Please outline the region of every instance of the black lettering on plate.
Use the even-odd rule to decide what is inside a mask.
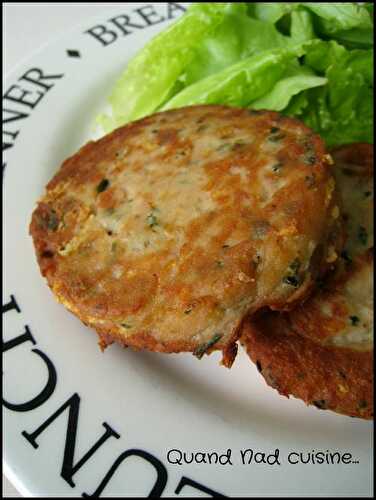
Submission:
[[[112,43],[117,39],[117,33],[112,30],[107,29],[106,26],[102,25],[97,25],[84,32],[92,36],[96,39],[104,46],[110,45]]]
[[[29,113],[19,112],[21,111],[9,109],[4,108],[2,111],[3,112],[2,123],[6,123],[17,120],[27,118],[29,115]],[[18,135],[18,131],[16,132],[4,132],[3,130],[3,134],[5,133],[11,135],[15,140],[14,134]],[[9,115],[11,116],[6,116]]]
[[[146,25],[141,25],[133,24],[131,21],[129,16],[125,14],[124,14],[113,17],[108,21],[112,22],[125,36],[133,32],[131,31],[130,31],[126,28],[142,29],[146,27]]]
[[[61,79],[65,74],[53,74],[55,75],[48,74],[44,74],[40,68],[32,68],[27,71],[20,77],[18,81],[27,81],[27,82],[40,87],[46,91],[50,90],[55,84],[55,82],[50,82],[57,79]]]
[[[206,493],[212,497],[226,497],[226,495],[221,494],[195,481],[183,476],[180,481],[175,491],[175,494],[179,494],[184,487],[187,486],[194,488],[199,491]]]
[[[26,324],[25,326],[25,332],[22,334],[10,340],[5,342],[3,340],[2,345],[2,351],[3,353],[27,341],[31,341],[33,345],[37,344],[33,337],[29,328]]]
[[[186,9],[182,6],[176,3],[171,3],[170,1],[167,5],[167,18],[170,19],[174,19],[176,16],[173,14],[178,11],[181,13],[182,12],[184,13]]]
[[[64,412],[66,408],[69,408],[68,420],[63,461],[61,472],[61,476],[72,488],[76,486],[72,478],[78,471],[90,458],[111,436],[119,439],[120,435],[115,431],[105,422],[102,424],[106,430],[97,441],[85,454],[85,455],[74,464],[74,457],[77,433],[77,427],[79,414],[80,398],[76,392],[52,415],[31,434],[23,430],[22,434],[35,449],[39,447],[36,439],[60,414]]]
[[[3,138],[2,145],[2,151],[4,151],[9,148],[13,147],[14,143],[15,140],[19,133],[19,131],[12,132],[4,131],[2,133]],[[5,138],[5,143],[4,140],[4,135],[8,135],[12,138],[12,142],[7,142],[7,138]],[[3,164],[3,168],[5,165],[7,164]]]
[[[2,312],[3,314],[9,311],[15,309],[19,314],[21,311],[21,310],[17,303],[17,302],[14,296],[11,293],[10,298],[11,300],[7,303],[2,306]]]
[[[46,74],[39,68],[34,67],[26,71],[17,81],[24,83],[25,81],[30,86],[39,88],[36,90],[30,90],[19,85],[11,85],[5,92],[3,96],[2,119],[3,124],[27,118],[29,116],[29,112],[12,109],[7,105],[10,103],[15,103],[22,106],[33,109],[37,106],[46,93],[54,86],[56,80],[62,78],[65,74]],[[18,130],[4,130],[3,126],[2,135],[2,152],[14,146],[15,141],[20,131]],[[2,173],[4,176],[4,171],[7,163],[3,161],[3,169]]]
[[[134,456],[144,459],[154,467],[157,473],[157,477],[153,487],[147,496],[149,498],[160,498],[166,486],[168,477],[167,470],[163,463],[158,459],[149,453],[139,449],[129,449],[122,453],[115,461],[94,493],[90,495],[86,493],[81,494],[84,498],[99,497],[121,463],[129,457]]]
[[[8,88],[3,96],[3,100],[17,103],[28,107],[34,109],[43,97],[47,91],[51,89],[54,85],[50,80],[54,80],[62,78],[65,75],[61,74],[50,75],[44,74],[42,70],[38,68],[31,68],[24,73],[17,81],[22,82],[26,81],[28,83],[44,89],[44,93],[39,90],[32,91],[28,90],[18,85],[12,85]],[[12,110],[7,110],[9,114]],[[46,81],[49,81],[48,85]]]
[[[46,401],[48,400],[53,393],[56,387],[57,379],[56,370],[53,364],[49,358],[43,352],[38,349],[31,349],[35,354],[39,355],[46,365],[48,370],[48,378],[47,382],[45,386],[42,390],[36,397],[29,401],[24,403],[9,403],[3,399],[3,404],[7,409],[18,412],[25,412],[30,411],[42,405]],[[32,338],[26,340],[32,340],[34,344],[35,342]],[[20,337],[16,338],[19,339]]]
[[[24,105],[31,108],[35,108],[36,106],[43,97],[43,92],[38,91],[34,92],[27,90],[23,88],[18,85],[11,85],[6,91],[2,99]],[[26,97],[30,95],[34,97]]]
[[[101,45],[105,47],[113,43],[118,39],[119,33],[125,36],[134,32],[134,30],[147,28],[149,26],[157,24],[167,20],[175,19],[179,14],[184,13],[186,9],[182,6],[176,3],[169,2],[167,5],[167,16],[165,17],[158,14],[153,5],[149,4],[133,10],[132,15],[121,14],[109,19],[107,22],[112,24],[108,28],[106,23],[95,25],[83,33],[88,34],[100,42]],[[137,14],[138,20],[142,20],[141,24],[133,19]]]
[[[166,20],[166,18],[160,16],[155,10],[154,6],[152,5],[146,5],[144,6],[134,10],[135,13],[136,11],[149,26],[157,24]]]

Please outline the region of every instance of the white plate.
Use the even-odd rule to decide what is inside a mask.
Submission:
[[[241,350],[231,371],[219,366],[219,354],[214,354],[199,361],[189,354],[163,355],[111,347],[103,355],[98,349],[95,334],[57,303],[40,275],[28,229],[31,213],[46,184],[64,159],[75,151],[91,137],[94,117],[103,108],[106,95],[125,64],[147,40],[169,23],[168,12],[176,17],[182,13],[176,4],[155,3],[124,6],[88,21],[16,68],[6,80],[3,118],[9,119],[4,125],[3,142],[11,144],[4,152],[4,258],[3,304],[4,342],[3,395],[5,400],[3,417],[5,472],[24,496],[66,496],[79,497],[83,494],[99,496],[245,496],[372,496],[372,424],[307,407],[301,401],[284,399],[267,386]],[[299,455],[326,451],[352,455],[349,464],[291,464]],[[169,450],[180,450],[189,460],[192,453],[230,453],[231,464],[193,463],[173,464],[178,452],[169,455]],[[126,35],[109,19],[126,14],[133,26]],[[258,461],[270,454],[269,463],[242,463],[241,450],[252,449]],[[107,46],[87,31],[98,25],[105,26]],[[37,84],[25,80],[25,74],[37,80],[40,70],[45,78]],[[60,408],[62,413],[48,420]],[[21,104],[17,99],[37,104]],[[10,301],[13,296],[19,310]]]

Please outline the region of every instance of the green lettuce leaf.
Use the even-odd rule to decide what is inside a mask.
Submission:
[[[302,66],[286,72],[283,78],[278,81],[269,93],[250,104],[253,109],[265,109],[279,111],[284,110],[289,104],[293,96],[299,94],[305,90],[325,85],[327,82],[327,78],[316,76],[314,72]]]
[[[250,7],[249,14],[252,15],[258,19],[270,23],[277,23],[281,18],[287,14],[291,13],[294,9],[298,8],[302,4],[295,2],[290,3],[284,2],[272,2],[268,3],[256,2]]]
[[[349,48],[371,48],[373,45],[373,28],[367,28],[363,29],[355,28],[350,30],[338,31],[335,35],[335,37],[340,43]]]
[[[114,89],[109,99],[112,110],[112,116],[102,116],[98,119],[106,131],[156,111],[197,104],[223,104],[246,107],[271,109],[299,118],[321,135],[329,146],[358,141],[373,142],[373,3],[297,3],[228,2],[193,4],[181,18],[154,38],[131,60]]]
[[[162,107],[163,110],[198,104],[212,104],[216,103],[247,107],[249,103],[260,97],[269,91],[282,76],[288,65],[297,55],[301,54],[300,50],[290,50],[276,49],[269,51],[265,51],[260,54],[254,55],[202,80],[185,88]]]
[[[320,40],[314,40],[303,45],[304,46],[306,54],[304,58],[304,63],[309,67],[321,74],[324,74],[327,69],[337,61],[341,60],[342,58],[346,56],[347,51],[344,47],[334,40],[327,42]]]
[[[328,84],[321,88],[308,90],[306,95],[309,105],[298,111],[297,115],[309,126],[322,135],[329,147],[354,142],[373,142],[373,50],[355,50],[345,52],[340,58],[328,66],[326,73]],[[291,113],[291,109],[286,111]]]
[[[306,90],[292,97],[287,107],[283,110],[283,114],[288,116],[295,117],[299,118],[308,107],[309,105],[309,98],[308,100],[309,95],[307,90]]]
[[[241,4],[233,4],[233,9],[228,11],[223,21],[203,43],[196,51],[195,56],[191,63],[187,68],[182,79],[186,86],[217,72],[239,61],[262,51],[280,47],[281,48],[288,46],[290,42],[289,38],[280,34],[273,24],[260,21],[249,17],[241,10],[237,7]]]
[[[212,31],[223,19],[229,6],[228,3],[207,3],[193,4],[182,17],[147,43],[143,49],[132,59],[116,84],[109,98],[113,117],[100,117],[99,122],[108,130],[151,113],[167,99],[176,85],[177,80],[184,70],[191,62],[195,54],[195,50]]]
[[[374,7],[373,2],[366,2],[365,1],[364,6],[370,14],[372,16],[374,12]]]
[[[347,48],[371,48],[373,45],[373,8],[366,4],[361,5],[357,3],[303,3],[315,16],[315,22],[317,30],[324,38],[331,37],[339,42]]]
[[[350,30],[354,28],[367,29],[372,28],[372,19],[366,7],[357,3],[339,3],[329,2],[323,3],[317,2],[301,3],[319,17],[319,24],[322,32],[328,35],[333,35],[344,30]]]
[[[308,41],[315,38],[315,34],[312,19],[311,13],[304,9],[298,9],[291,12],[291,16],[290,35],[294,43],[299,43]]]

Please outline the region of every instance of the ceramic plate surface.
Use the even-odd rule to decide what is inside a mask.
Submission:
[[[28,228],[32,211],[46,184],[64,160],[92,137],[94,118],[104,108],[106,96],[126,63],[150,38],[183,13],[184,4],[124,4],[82,24],[62,38],[45,47],[13,71],[5,81],[3,103],[4,270],[3,291],[3,397],[5,473],[24,496],[136,496],[140,497],[237,496],[372,496],[371,455],[372,423],[349,418],[307,407],[298,400],[282,398],[268,387],[241,349],[231,371],[219,366],[220,356],[216,353],[199,361],[190,354],[168,355],[126,350],[114,345],[101,354],[94,333],[56,302],[38,269]]]

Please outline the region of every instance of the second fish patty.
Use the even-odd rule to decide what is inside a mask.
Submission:
[[[290,312],[281,314],[269,312],[249,319],[243,324],[242,343],[268,384],[286,396],[292,395],[322,409],[328,409],[347,415],[369,419],[373,417],[373,146],[368,144],[353,144],[334,151],[333,156],[336,163],[334,171],[343,201],[342,213],[348,238],[335,271],[325,279],[313,296]]]

